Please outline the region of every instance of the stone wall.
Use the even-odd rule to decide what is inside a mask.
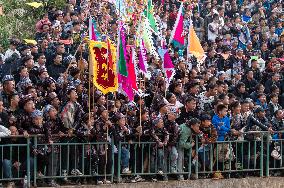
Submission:
[[[93,185],[77,186],[63,186],[66,188],[73,188],[77,187],[90,188],[98,187],[119,188],[284,188],[284,178],[282,177],[272,177],[268,178],[254,178],[234,179],[216,180],[206,179],[190,181],[177,181],[161,182],[153,183],[149,182],[137,183],[132,183],[105,185],[97,186]]]

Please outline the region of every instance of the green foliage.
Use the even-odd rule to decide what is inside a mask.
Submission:
[[[35,26],[36,23],[40,18],[43,14],[47,12],[47,6],[53,5],[58,8],[63,8],[67,2],[64,0],[37,0],[39,2],[44,2],[45,7],[34,8],[27,5],[24,3],[36,1],[36,0],[0,0],[2,2],[4,10],[4,16],[0,16],[0,44],[6,49],[9,43],[9,38],[14,37],[21,39],[33,39],[36,31]]]

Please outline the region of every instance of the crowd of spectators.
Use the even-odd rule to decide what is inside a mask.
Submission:
[[[0,53],[0,75],[1,79],[0,108],[0,127],[1,145],[24,143],[25,139],[4,137],[12,135],[45,135],[38,138],[38,144],[47,144],[48,147],[33,148],[31,156],[37,155],[37,176],[54,176],[60,173],[68,184],[67,175],[80,176],[87,172],[81,172],[79,159],[80,153],[74,145],[70,147],[56,147],[56,143],[114,142],[114,147],[87,148],[86,154],[94,153],[94,164],[101,174],[109,173],[112,165],[121,165],[122,173],[131,173],[135,165],[141,166],[141,159],[134,160],[134,149],[128,145],[122,145],[121,156],[121,164],[116,164],[110,156],[113,150],[116,154],[119,142],[156,142],[150,159],[144,159],[151,163],[157,159],[158,173],[164,180],[168,180],[165,172],[177,173],[184,171],[183,162],[187,156],[184,151],[192,148],[192,160],[207,165],[209,159],[198,157],[198,153],[210,151],[209,145],[217,141],[232,140],[258,140],[260,135],[244,136],[243,132],[254,131],[268,131],[273,139],[280,139],[284,136],[277,131],[284,131],[284,82],[283,78],[284,62],[284,42],[283,25],[284,21],[283,0],[235,0],[227,1],[219,0],[191,2],[184,2],[184,30],[187,31],[191,21],[206,54],[206,59],[201,63],[192,56],[188,57],[187,52],[168,44],[181,2],[176,0],[153,1],[155,18],[159,29],[158,36],[154,36],[155,45],[159,45],[160,36],[166,41],[175,67],[175,76],[168,86],[165,81],[161,61],[148,54],[147,58],[151,78],[143,78],[138,82],[143,95],[136,95],[133,101],[129,101],[127,97],[119,92],[104,95],[89,82],[88,63],[88,43],[81,42],[88,31],[88,20],[90,15],[95,17],[100,32],[109,37],[116,45],[118,22],[117,10],[111,2],[96,0],[68,0],[64,9],[49,6],[47,12],[35,26],[37,44],[27,44],[16,37],[11,38],[9,48]],[[21,170],[24,174],[27,159],[23,156],[19,162],[17,156],[19,152],[26,153],[18,148],[14,148],[12,157],[2,149],[2,173],[4,178],[12,178],[14,169]],[[271,142],[271,155],[266,157],[281,161],[283,152],[279,149],[282,142]],[[127,43],[132,43],[135,38],[131,20]],[[56,180],[47,179],[48,186],[57,186]],[[98,177],[97,184],[110,183]],[[136,176],[132,181],[142,181],[142,176]],[[83,72],[79,69],[79,63],[83,63],[85,68]],[[58,163],[62,163],[62,172],[58,172]],[[195,150],[196,140],[200,142],[198,151]],[[170,169],[167,169],[166,161],[171,161]],[[216,173],[214,178],[222,178],[222,174]],[[176,177],[181,180],[185,178],[181,174]],[[236,156],[246,155],[234,152]],[[62,156],[59,161],[60,151]],[[10,181],[9,186],[14,186]],[[66,161],[68,155],[70,160]]]

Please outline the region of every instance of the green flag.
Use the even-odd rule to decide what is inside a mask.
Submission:
[[[155,16],[154,18],[153,12],[153,8],[154,8],[152,4],[152,0],[148,0],[148,4],[147,8],[144,12],[145,15],[148,19],[150,23],[151,28],[156,32],[158,32],[156,25]]]
[[[124,55],[123,43],[122,42],[121,38],[120,36],[119,49],[119,63],[118,61],[119,67],[119,73],[122,75],[127,77],[128,75],[127,69],[126,62]]]

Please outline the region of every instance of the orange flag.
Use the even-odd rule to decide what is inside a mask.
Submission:
[[[205,54],[203,49],[200,43],[199,39],[194,30],[193,26],[191,25],[189,29],[188,42],[188,53],[190,53],[194,55],[197,59],[202,59],[202,58]]]

